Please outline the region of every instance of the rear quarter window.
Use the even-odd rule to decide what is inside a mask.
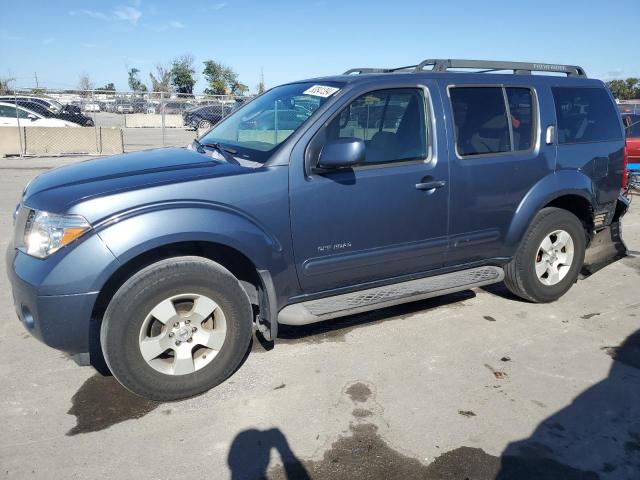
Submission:
[[[555,103],[558,133],[558,144],[567,144],[614,141],[623,139],[619,121],[619,115],[607,92],[602,88],[587,88],[553,87],[552,89]]]

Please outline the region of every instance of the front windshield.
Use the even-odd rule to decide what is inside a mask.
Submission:
[[[322,105],[344,85],[337,82],[326,82],[318,83],[306,82],[280,86],[272,89],[257,98],[225,119],[199,140],[203,144],[218,144],[238,150],[241,157],[256,162],[264,163],[269,157],[271,152],[301,126]]]

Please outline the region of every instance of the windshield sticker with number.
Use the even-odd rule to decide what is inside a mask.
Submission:
[[[317,96],[325,98],[330,96],[339,90],[339,88],[327,86],[318,85],[314,85],[302,93],[308,95]]]

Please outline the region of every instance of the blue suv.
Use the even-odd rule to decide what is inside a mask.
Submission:
[[[278,324],[301,325],[503,281],[513,294],[532,302],[552,302],[564,294],[586,268],[594,270],[627,252],[620,238],[620,220],[629,203],[619,195],[623,173],[624,132],[613,97],[601,81],[588,79],[580,67],[516,62],[453,60],[428,60],[411,67],[351,70],[342,75],[301,81],[275,87],[242,107],[186,148],[166,148],[93,160],[49,171],[27,184],[15,214],[15,234],[6,256],[17,314],[27,330],[47,344],[95,363],[102,355],[114,376],[130,391],[161,402],[196,395],[224,381],[239,367],[248,350],[254,328],[268,341],[276,341]]]

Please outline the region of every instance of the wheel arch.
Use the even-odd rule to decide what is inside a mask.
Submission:
[[[506,246],[513,250],[517,248],[535,215],[545,207],[556,207],[569,211],[578,217],[585,227],[585,232],[589,233],[593,227],[593,213],[595,209],[595,197],[591,179],[578,170],[568,170],[556,172],[546,177],[535,184],[524,197],[518,206],[508,230],[506,237]]]
[[[93,309],[92,318],[100,321],[110,301],[118,289],[133,275],[144,268],[161,260],[173,257],[193,255],[209,259],[220,264],[229,270],[241,283],[246,290],[249,285],[254,287],[257,291],[261,284],[260,276],[255,265],[248,257],[238,250],[220,243],[204,241],[181,241],[161,245],[133,256],[121,264],[108,278],[100,290]],[[249,298],[253,301],[255,297],[252,292],[247,291]]]

